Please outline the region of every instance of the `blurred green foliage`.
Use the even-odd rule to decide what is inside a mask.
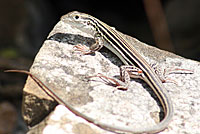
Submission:
[[[1,50],[0,51],[0,57],[5,58],[11,59],[16,58],[20,55],[19,54],[17,50],[18,49],[12,48],[6,48]]]

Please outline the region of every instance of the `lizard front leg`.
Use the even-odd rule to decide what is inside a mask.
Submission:
[[[97,32],[94,37],[94,38],[96,42],[97,43],[95,43],[89,47],[84,46],[86,45],[79,44],[74,46],[76,49],[76,51],[79,51],[83,53],[84,54],[91,54],[95,52],[96,51],[100,50],[103,46],[102,38]]]

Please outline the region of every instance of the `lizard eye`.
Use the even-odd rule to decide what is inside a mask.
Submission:
[[[77,20],[79,19],[79,16],[77,15],[73,17]]]

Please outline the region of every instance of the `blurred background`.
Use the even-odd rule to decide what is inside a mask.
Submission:
[[[0,134],[8,133],[19,134],[26,134],[27,128],[23,121],[21,114],[22,90],[27,76],[20,74],[10,74],[2,72],[7,69],[23,69],[28,70],[33,62],[34,58],[48,34],[59,20],[61,16],[71,11],[75,10],[87,13],[98,18],[122,32],[138,39],[141,41],[165,50],[173,52],[184,57],[196,60],[200,60],[200,0],[148,0],[116,1],[110,2],[103,0],[98,1],[92,0],[45,0],[5,0],[7,1],[0,0],[0,79]]]

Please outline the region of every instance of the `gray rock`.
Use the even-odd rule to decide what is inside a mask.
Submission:
[[[115,125],[115,124],[135,128],[143,126],[149,126],[156,125],[159,121],[162,114],[162,110],[157,99],[147,84],[141,80],[135,79],[132,80],[127,91],[118,90],[114,87],[107,84],[101,79],[96,77],[92,78],[88,78],[88,76],[93,76],[100,73],[110,77],[119,76],[119,66],[123,65],[117,57],[105,48],[100,51],[92,55],[83,55],[75,50],[74,45],[79,44],[79,43],[88,46],[95,42],[92,36],[77,29],[72,29],[74,28],[60,20],[51,32],[38,53],[30,70],[36,76],[53,90],[60,98],[69,103],[81,112],[99,121]],[[172,99],[175,113],[173,119],[169,125],[169,127],[162,132],[163,134],[180,133],[190,133],[197,134],[200,127],[199,122],[200,112],[200,93],[199,89],[200,77],[200,66],[199,62],[189,60],[168,52],[157,49],[139,41],[132,37],[122,34],[138,51],[145,59],[149,63],[159,63],[158,67],[162,70],[174,68],[189,69],[195,72],[192,74],[174,74],[176,73],[166,74],[166,77],[176,81],[176,83],[164,83],[164,85],[168,91]],[[29,134],[35,133],[52,134],[57,133],[62,134],[66,133],[71,134],[97,134],[101,133],[108,134],[113,133],[104,130],[75,115],[65,107],[59,104],[43,121],[44,115],[41,119],[42,121],[35,126],[35,122],[30,129]],[[28,110],[32,109],[33,105],[37,105],[37,109],[31,110],[31,114],[37,115],[38,112],[42,113],[46,111],[45,115],[55,107],[56,102],[42,91],[31,79],[28,79],[24,91],[30,95],[35,96],[31,100],[24,95],[24,106],[26,105],[30,107],[24,107],[24,113]],[[34,120],[29,114],[29,125]],[[40,100],[49,101],[44,106],[42,101],[37,101]],[[32,101],[32,105],[26,104]],[[23,116],[26,118],[27,114]]]

